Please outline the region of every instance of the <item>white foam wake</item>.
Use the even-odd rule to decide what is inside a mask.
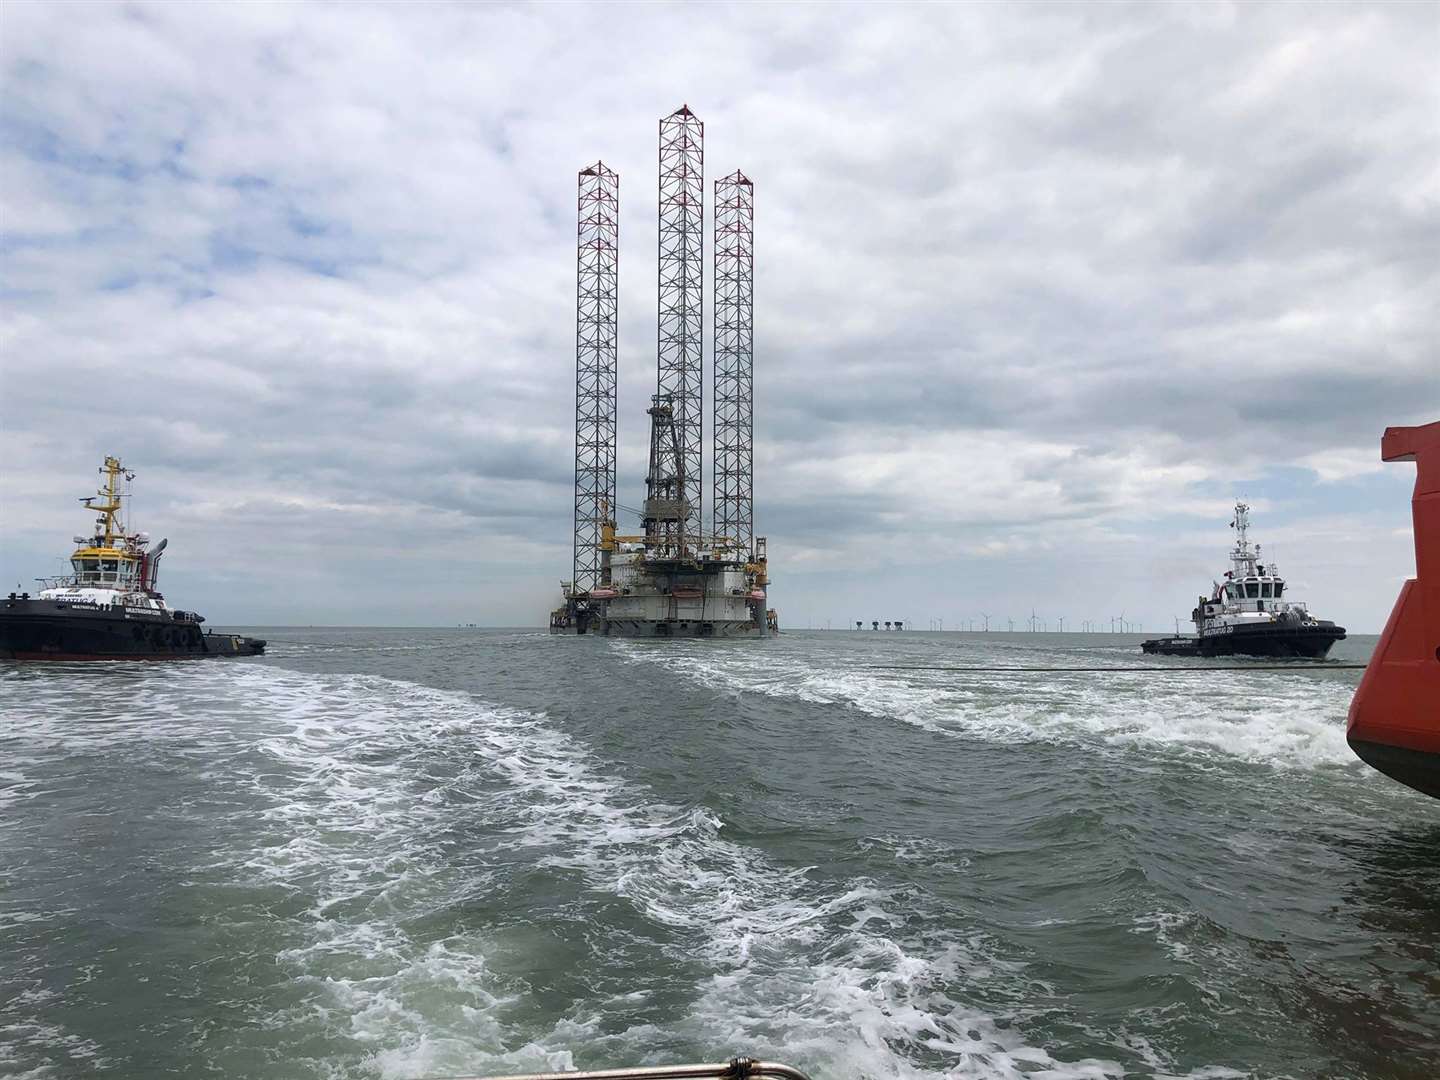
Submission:
[[[1359,774],[1364,772],[1344,741],[1344,726],[1353,686],[1306,672],[1218,672],[1214,675],[1150,676],[1142,672],[1026,673],[1020,675],[979,672],[871,671],[845,665],[844,657],[760,657],[740,651],[640,647],[623,641],[613,644],[629,662],[655,664],[717,691],[754,693],[824,705],[843,705],[875,717],[904,722],[939,734],[1002,743],[1040,741],[1128,747],[1216,755],[1283,768],[1342,767]],[[1012,651],[1001,663],[1021,666]]]
[[[245,676],[283,726],[264,748],[284,768],[288,796],[275,800],[268,817],[288,841],[261,849],[244,864],[247,871],[313,895],[310,938],[279,957],[310,992],[284,1022],[297,1022],[320,1001],[330,1024],[346,1023],[353,1039],[376,1048],[372,1061],[382,1076],[571,1065],[574,1048],[603,1049],[608,1060],[644,1060],[666,1045],[713,1057],[742,1052],[788,1057],[836,1080],[970,1076],[1099,1077],[1121,1075],[1118,1063],[1097,1061],[1061,1062],[1026,1041],[1018,1029],[963,1002],[967,982],[1012,979],[1016,973],[987,954],[987,942],[939,932],[928,938],[902,932],[918,898],[892,895],[862,880],[837,891],[814,886],[804,869],[777,866],[752,848],[726,840],[722,822],[703,810],[670,805],[608,773],[584,746],[536,715],[486,706],[467,696],[369,677],[319,678],[256,669]],[[675,971],[702,970],[689,1016],[663,1032],[646,1023],[616,1031],[601,1002],[586,1001],[539,1033],[506,1021],[524,988],[487,971],[483,933],[423,945],[405,929],[416,914],[455,892],[505,888],[504,881],[486,881],[484,863],[467,866],[467,880],[427,886],[450,873],[445,849],[423,838],[446,828],[461,798],[485,809],[476,819],[503,823],[502,845],[534,850],[536,865],[582,876],[589,889],[628,902],[648,923],[664,928]],[[463,749],[465,765],[419,795],[415,778]],[[586,961],[600,970],[608,963],[603,948]]]
[[[252,890],[245,904],[228,896],[217,913],[272,944],[278,980],[251,1001],[264,1009],[210,1042],[216,1059],[283,1061],[287,1074],[403,1077],[566,1068],[577,1064],[753,1054],[786,1058],[831,1080],[934,1080],[941,1077],[1097,1077],[1122,1075],[1113,1060],[1065,1061],[1027,1039],[1024,974],[980,934],[967,934],[921,894],[892,892],[863,879],[838,887],[726,837],[724,823],[705,809],[673,805],[608,770],[586,746],[541,715],[489,706],[469,696],[377,677],[311,675],[262,666],[230,666],[148,677],[104,728],[68,723],[44,727],[56,748],[118,736],[189,755],[219,785],[240,785],[261,809],[243,843],[218,852],[197,883]],[[546,971],[496,963],[496,929],[453,913],[472,901],[488,911],[505,910],[515,865],[579,877],[590,895],[629,906],[669,962],[643,963],[660,983],[582,999],[561,1010],[538,999]],[[678,1017],[629,1023],[621,1000],[651,995],[689,1001]],[[856,687],[821,673],[796,692],[855,702]],[[601,981],[618,959],[602,932],[581,961]],[[176,709],[174,679],[207,706],[184,716]],[[687,664],[680,669],[733,682],[759,676]],[[880,699],[864,706],[890,716],[898,702]]]

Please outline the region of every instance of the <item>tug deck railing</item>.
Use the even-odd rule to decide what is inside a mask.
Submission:
[[[726,1063],[704,1064],[685,1064],[598,1070],[536,1073],[532,1074],[467,1078],[467,1080],[810,1080],[805,1074],[788,1065],[745,1058],[735,1058]]]

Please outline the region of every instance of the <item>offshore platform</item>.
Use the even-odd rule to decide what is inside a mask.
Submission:
[[[551,613],[550,632],[635,637],[761,637],[777,631],[776,613],[767,606],[766,540],[753,534],[753,184],[739,170],[714,182],[713,291],[714,300],[713,497],[711,531],[703,532],[702,448],[704,289],[704,124],[684,105],[659,123],[657,387],[649,408],[650,436],[646,489],[638,534],[619,534],[616,480],[619,176],[600,161],[578,174],[576,410],[573,575],[562,584],[563,604]]]

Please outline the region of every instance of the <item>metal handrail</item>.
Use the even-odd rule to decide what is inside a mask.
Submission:
[[[580,1071],[551,1072],[517,1075],[467,1078],[467,1080],[810,1080],[805,1074],[788,1065],[745,1058],[735,1058],[726,1063],[675,1065]]]

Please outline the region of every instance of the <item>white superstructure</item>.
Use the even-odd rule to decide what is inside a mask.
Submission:
[[[1273,624],[1316,626],[1304,602],[1285,599],[1286,584],[1274,563],[1261,563],[1261,546],[1257,542],[1252,549],[1248,539],[1248,503],[1237,501],[1232,526],[1236,531],[1236,543],[1230,554],[1232,568],[1224,574],[1224,583],[1215,583],[1209,600],[1202,598],[1193,616],[1199,636],[1233,633],[1238,628],[1256,628]]]
[[[155,587],[159,560],[168,542],[164,540],[152,548],[147,533],[130,531],[123,513],[125,499],[129,498],[128,484],[135,474],[124,468],[117,458],[107,457],[100,471],[107,481],[96,495],[81,500],[85,508],[97,512],[93,537],[74,536],[77,547],[71,557],[72,574],[42,579],[38,599],[62,601],[71,607],[117,609],[136,615],[170,616],[171,611]]]

